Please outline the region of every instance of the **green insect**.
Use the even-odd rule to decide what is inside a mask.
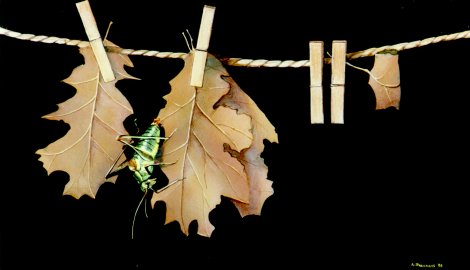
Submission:
[[[153,186],[156,182],[156,178],[151,178],[154,171],[154,166],[158,166],[162,164],[157,160],[160,155],[160,143],[168,138],[161,136],[162,131],[159,119],[156,118],[151,124],[140,136],[126,135],[122,135],[118,137],[119,141],[132,148],[134,152],[131,159],[125,161],[118,166],[117,166],[115,170],[111,172],[111,171],[115,166],[117,160],[108,173],[107,179],[108,178],[116,174],[123,169],[128,168],[133,172],[133,176],[137,181],[142,191],[146,193],[149,189],[153,191]],[[138,139],[134,144],[132,141],[133,139]]]
[[[162,141],[168,139],[167,137],[162,137],[162,128],[159,119],[155,118],[148,128],[139,136],[127,135],[121,135],[116,139],[124,144],[132,148],[134,152],[131,158],[123,162],[114,169],[118,160],[124,152],[121,153],[108,172],[106,178],[112,177],[125,168],[129,168],[144,194],[135,211],[132,229],[132,239],[133,237],[134,225],[137,212],[146,196],[148,191],[151,190],[158,193],[169,187],[171,185],[176,181],[157,190],[153,190],[153,185],[157,182],[157,178],[152,178],[154,171],[154,166],[166,165],[159,160],[161,150],[160,145]],[[132,142],[135,138],[136,142]]]

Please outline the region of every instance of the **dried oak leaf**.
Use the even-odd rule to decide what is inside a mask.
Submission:
[[[106,180],[105,177],[109,169],[122,151],[122,144],[116,140],[117,136],[127,133],[123,125],[123,120],[133,112],[130,103],[115,86],[118,80],[125,79],[136,79],[128,74],[124,69],[124,65],[133,67],[132,63],[128,57],[115,53],[108,53],[108,57],[115,75],[116,79],[107,83],[103,80],[91,47],[84,47],[79,50],[84,58],[84,64],[74,69],[71,75],[63,81],[77,88],[73,97],[58,105],[59,109],[53,113],[43,116],[43,118],[54,120],[62,120],[70,125],[70,129],[65,136],[50,144],[46,148],[38,150],[37,154],[41,155],[39,159],[49,174],[55,171],[61,170],[67,172],[70,178],[64,189],[63,194],[79,198],[84,195],[94,198],[100,185],[107,181],[115,182],[116,176]],[[104,45],[111,46],[117,46],[106,40]],[[123,162],[125,158],[123,154],[118,162]]]
[[[225,147],[233,156],[237,157],[244,166],[247,173],[250,185],[250,199],[248,204],[233,200],[232,201],[238,209],[242,216],[251,215],[251,214],[260,215],[262,207],[266,199],[273,194],[272,182],[267,179],[268,168],[265,164],[261,154],[264,150],[264,140],[266,139],[273,143],[278,143],[278,137],[274,127],[252,99],[239,87],[232,77],[224,77],[224,80],[228,82],[231,87],[229,93],[218,102],[218,105],[226,106],[236,110],[241,114],[245,114],[251,117],[252,124],[253,144],[247,149],[243,149],[240,153],[236,152],[227,145]],[[224,68],[220,65],[219,70]]]
[[[214,229],[209,220],[209,212],[219,204],[222,196],[244,203],[249,203],[250,193],[250,187],[244,167],[238,160],[225,151],[223,145],[228,144],[230,148],[239,152],[252,144],[251,123],[249,116],[241,114],[227,107],[214,105],[230,91],[230,85],[221,77],[227,75],[224,69],[218,68],[218,62],[214,57],[209,55],[205,71],[203,88],[190,87],[190,82],[193,58],[192,52],[185,59],[185,65],[181,72],[170,82],[171,92],[164,97],[167,102],[166,106],[160,111],[158,117],[170,138],[163,143],[161,162],[165,164],[162,169],[169,180],[170,186],[159,193],[154,193],[152,199],[152,205],[157,201],[165,201],[167,210],[165,224],[174,221],[179,222],[181,230],[187,235],[191,221],[196,220],[198,224],[198,234],[209,237]]]
[[[369,85],[371,86],[375,94],[376,100],[376,110],[392,107],[399,109],[400,97],[401,93],[399,68],[398,59],[398,54],[380,53],[375,55],[375,61],[374,66],[370,73]]]

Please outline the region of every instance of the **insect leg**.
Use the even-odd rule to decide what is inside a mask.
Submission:
[[[175,164],[178,162],[176,161],[172,162],[155,162],[154,166],[155,165],[162,166],[166,166]]]
[[[115,170],[111,170],[116,166],[111,167],[107,174],[105,178],[107,179],[114,176],[120,171],[125,168],[128,167],[129,163],[129,161],[125,160],[127,161],[122,162]]]
[[[169,139],[165,137],[151,136],[138,136],[126,135],[122,135],[118,137],[118,140],[123,143],[130,147],[140,156],[144,159],[146,159],[145,154],[146,153],[142,153],[142,150],[137,148],[129,142],[125,140],[123,140],[123,138],[128,139],[136,138],[139,139],[156,139],[154,138],[161,139],[165,139],[163,140]]]
[[[142,156],[141,151],[141,150],[137,148],[130,143],[124,140],[122,140],[120,139],[124,136],[121,136],[117,139],[120,141],[130,147],[143,158],[146,158]]]
[[[172,137],[172,136],[176,131],[178,129],[175,129],[168,137],[152,136],[147,136],[129,135],[120,135],[118,138],[118,140],[124,143],[124,141],[120,139],[154,139],[159,139],[166,140]]]
[[[117,166],[116,170],[113,170],[115,167],[118,161],[123,154],[125,149],[123,149],[107,172],[105,178],[107,179],[113,176],[118,172],[124,168],[127,167],[128,163],[128,161],[127,160],[123,162],[118,166]]]
[[[157,161],[153,161],[155,162],[152,164],[146,165],[145,168],[149,174],[153,173],[149,171],[148,167],[153,166],[163,166],[172,165],[177,163],[177,161],[173,162],[165,162],[165,163]]]
[[[182,179],[178,179],[173,181],[164,187],[161,188],[153,192],[158,193],[159,193],[163,191],[176,183],[184,179],[184,178]]]
[[[139,134],[140,130],[137,124],[137,118],[133,118],[135,119],[133,121],[136,128],[137,133],[136,131],[137,134],[138,132]]]
[[[159,139],[166,140],[169,138],[167,137],[151,136],[143,136],[127,135],[122,135],[118,137],[121,142],[125,142],[121,140],[121,138],[130,139]]]

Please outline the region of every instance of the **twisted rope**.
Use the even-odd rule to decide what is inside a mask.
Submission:
[[[378,53],[385,50],[393,50],[400,51],[424,46],[445,41],[451,41],[466,38],[470,38],[470,30],[462,32],[428,38],[416,41],[384,46],[376,48],[371,48],[356,52],[346,54],[347,59],[354,59],[373,56]],[[284,68],[289,67],[293,68],[306,67],[310,66],[310,60],[301,60],[297,61],[291,60],[277,60],[255,59],[227,58],[222,61],[230,66],[251,67],[273,67]],[[4,35],[10,37],[22,40],[27,40],[35,42],[63,44],[71,46],[85,47],[89,46],[89,41],[73,40],[65,38],[43,36],[43,35],[24,34],[16,32],[0,27],[0,35]],[[152,50],[141,50],[127,49],[112,47],[105,47],[108,51],[125,55],[137,55],[161,58],[177,58],[184,59],[188,53],[178,52],[163,52]],[[331,58],[325,58],[325,64],[331,63]]]
[[[71,46],[76,46],[80,47],[80,48],[89,46],[89,42],[87,41],[75,40],[66,39],[68,38],[50,37],[41,35],[37,36],[32,34],[24,34],[17,32],[13,31],[0,27],[0,34],[3,35],[13,38],[19,39],[22,40],[26,40],[35,42],[39,42],[51,44],[54,43],[59,44],[63,44]]]
[[[466,38],[470,38],[470,30],[446,35],[442,35],[437,37],[432,37],[421,40],[393,45],[388,46],[384,46],[376,48],[372,48],[365,50],[351,53],[347,54],[347,59],[355,59],[363,57],[373,56],[379,52],[386,50],[395,50],[400,51],[408,49],[416,48],[428,45],[445,41],[451,41]]]

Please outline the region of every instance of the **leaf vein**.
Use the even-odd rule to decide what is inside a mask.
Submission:
[[[117,104],[122,107],[126,110],[130,112],[131,113],[133,113],[133,110],[127,106],[123,104],[114,98],[108,91],[105,87],[104,88],[101,82],[99,84],[100,87],[109,98]],[[117,91],[116,89],[115,91]]]

